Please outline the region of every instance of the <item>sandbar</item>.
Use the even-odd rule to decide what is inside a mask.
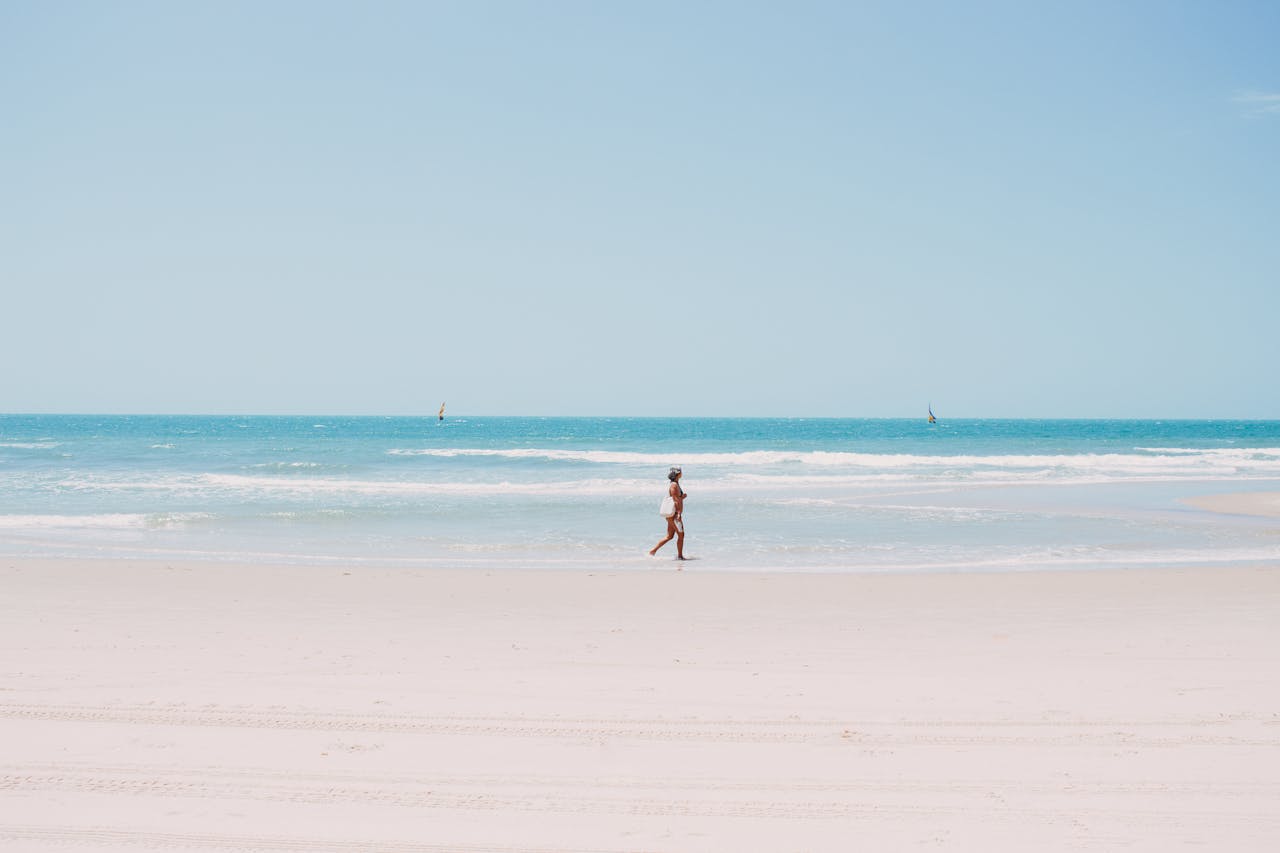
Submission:
[[[1183,499],[1185,503],[1206,510],[1219,513],[1280,518],[1280,492],[1244,492],[1191,497]]]

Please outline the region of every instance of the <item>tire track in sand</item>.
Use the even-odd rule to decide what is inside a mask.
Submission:
[[[358,840],[261,835],[233,835],[194,833],[129,831],[98,827],[58,827],[11,825],[0,824],[0,843],[13,842],[48,845],[53,847],[86,846],[122,848],[135,847],[150,850],[196,850],[223,853],[637,853],[640,851],[601,851],[598,847],[589,851],[560,847],[509,846],[489,844],[418,842],[414,841]]]
[[[0,704],[0,719],[39,721],[374,733],[560,739],[595,741],[618,739],[671,742],[814,743],[836,739],[847,744],[874,747],[907,746],[970,746],[991,745],[1172,747],[1205,746],[1280,747],[1280,735],[1267,718],[1196,718],[1149,720],[932,721],[922,720],[746,720],[667,718],[651,719],[359,714],[244,707],[130,706],[95,706]]]

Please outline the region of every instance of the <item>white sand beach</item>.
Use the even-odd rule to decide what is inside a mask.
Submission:
[[[1273,851],[1280,844],[1280,568],[892,576],[710,573],[658,561],[650,572],[460,571],[8,559],[0,564],[0,849],[8,851],[185,850],[216,851],[524,851],[1171,850],[1187,845],[1222,851]]]

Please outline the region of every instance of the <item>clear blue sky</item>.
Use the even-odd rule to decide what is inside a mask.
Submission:
[[[0,412],[429,413],[444,399],[452,412],[478,414],[918,416],[929,401],[946,417],[1280,417],[1280,2],[838,3],[22,2],[0,1]]]

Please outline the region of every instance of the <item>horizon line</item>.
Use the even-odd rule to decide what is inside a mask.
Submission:
[[[342,418],[439,420],[436,412],[400,414],[378,413],[302,412],[267,412],[129,411],[113,412],[30,411],[26,412],[0,412],[0,417],[189,417],[218,418]],[[465,413],[445,416],[444,421],[472,418],[552,419],[701,420],[880,420],[927,421],[927,415],[644,415],[618,414],[506,414]],[[938,422],[999,420],[1016,421],[1122,421],[1145,422],[1191,421],[1264,422],[1280,422],[1280,417],[1211,416],[1057,415],[958,415],[954,416],[937,416]]]

